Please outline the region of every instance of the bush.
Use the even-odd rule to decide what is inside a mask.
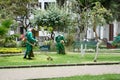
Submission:
[[[67,46],[73,45],[72,44],[74,40],[74,38],[72,34],[68,34],[66,37],[67,42],[66,45]]]
[[[56,44],[54,42],[50,44],[50,51],[56,51]]]
[[[3,47],[4,45],[5,40],[4,39],[0,39],[0,47]]]
[[[17,45],[16,41],[11,41],[13,42],[6,42],[4,45],[4,47],[17,47]]]

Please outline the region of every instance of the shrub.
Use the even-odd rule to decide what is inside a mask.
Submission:
[[[68,34],[66,37],[67,42],[66,45],[67,46],[73,45],[72,44],[74,40],[74,38],[72,34]]]
[[[0,53],[21,53],[22,51],[22,49],[16,48],[1,48],[0,51]]]
[[[16,47],[17,45],[16,41],[11,41],[13,42],[6,42],[4,45],[4,47]]]
[[[0,39],[0,47],[3,47],[4,45],[5,40],[4,39]]]

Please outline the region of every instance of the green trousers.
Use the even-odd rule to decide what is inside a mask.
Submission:
[[[65,48],[63,44],[59,42],[59,44],[58,42],[56,46],[57,50],[57,53],[60,54],[65,54]]]
[[[30,55],[32,51],[33,47],[32,45],[28,44],[26,44],[26,56],[31,57]]]

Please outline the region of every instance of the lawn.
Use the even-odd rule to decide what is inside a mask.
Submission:
[[[30,79],[33,80],[120,80],[120,74],[104,74],[102,75],[90,75],[76,76],[68,77],[60,78],[56,78],[42,79]]]
[[[48,64],[46,65],[53,64],[73,64],[88,63],[93,63],[93,61],[95,53],[87,53],[83,56],[79,53],[69,53],[65,55],[61,55],[54,53],[50,52],[52,53],[48,52],[47,53],[41,52],[37,52],[39,53],[35,54],[35,58],[33,60],[23,59],[23,55],[13,56],[1,56],[0,59],[0,66],[21,66],[28,65],[26,66],[35,65],[41,65]],[[98,62],[120,62],[120,54],[118,53],[100,53],[98,56]],[[47,57],[50,56],[54,59],[51,61],[52,60],[47,60]]]

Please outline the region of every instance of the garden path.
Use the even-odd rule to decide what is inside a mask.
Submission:
[[[93,75],[108,74],[120,74],[120,64],[115,64],[113,65],[92,65],[76,66],[64,66],[58,67],[60,66],[54,67],[38,67],[34,68],[36,67],[32,68],[18,68],[4,69],[0,69],[0,80],[18,80],[33,79],[46,78],[61,77],[66,77],[78,75]]]

